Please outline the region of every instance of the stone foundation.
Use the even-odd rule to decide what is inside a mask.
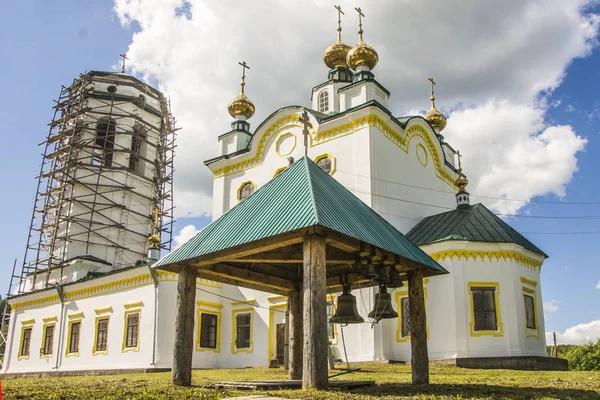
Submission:
[[[463,368],[482,369],[502,369],[525,370],[554,371],[568,371],[568,363],[566,359],[557,358],[534,356],[519,356],[517,357],[486,357],[462,358],[441,360],[441,362]]]

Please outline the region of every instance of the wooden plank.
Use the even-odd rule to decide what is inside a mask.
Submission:
[[[360,241],[357,240],[336,232],[331,231],[327,231],[325,235],[326,235],[326,241],[327,245],[334,247],[343,251],[350,252],[356,252],[360,250]]]
[[[235,277],[227,277],[220,275],[215,274],[211,271],[200,269],[202,270],[198,270],[197,275],[200,278],[206,279],[226,284],[267,292],[276,294],[286,296],[291,292],[291,290],[282,288],[274,288],[276,287],[262,285],[261,283],[255,283],[236,279]]]
[[[304,237],[303,294],[304,305],[303,312],[304,317],[303,326],[304,347],[303,352],[303,378],[302,389],[328,390],[328,377],[327,358],[328,350],[326,296],[326,246],[325,239],[322,235],[309,234]]]
[[[193,267],[187,267],[180,270],[178,274],[177,293],[177,306],[175,326],[175,334],[173,352],[173,364],[171,380],[174,385],[183,386],[191,386],[192,367],[194,323],[196,284],[196,275]]]
[[[303,375],[303,305],[303,294],[300,290],[291,292],[288,298],[289,312],[289,339],[288,344],[289,358],[289,372],[288,370],[289,379],[296,380],[301,380]]]
[[[217,277],[233,278],[239,281],[258,284],[270,288],[290,290],[294,290],[297,286],[295,282],[288,280],[267,275],[224,264],[217,264],[203,270]]]
[[[409,305],[411,328],[411,357],[412,379],[412,384],[429,384],[429,365],[426,328],[426,318],[423,285],[423,273],[420,269],[408,272],[409,300]]]

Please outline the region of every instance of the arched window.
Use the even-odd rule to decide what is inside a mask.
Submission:
[[[327,112],[329,109],[329,94],[327,90],[324,91],[319,94],[319,111],[322,112]]]
[[[334,169],[333,161],[333,157],[332,157],[328,155],[323,155],[318,157],[317,157],[315,161],[318,166],[325,172],[328,174],[332,174],[332,173]]]
[[[115,140],[116,122],[108,117],[104,117],[99,119],[96,125],[96,133],[95,146],[97,147],[94,152],[93,162],[96,166],[100,164],[107,167],[111,167],[113,160],[113,152]]]
[[[140,163],[140,156],[142,153],[142,146],[146,137],[146,129],[138,124],[133,125],[133,132],[131,142],[131,152],[129,158],[129,163],[128,167],[130,171],[138,174],[143,176],[143,163]]]
[[[251,182],[246,182],[239,188],[238,193],[238,199],[241,201],[245,200],[248,197],[254,193],[255,189],[255,185]]]

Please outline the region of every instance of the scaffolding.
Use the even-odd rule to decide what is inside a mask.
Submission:
[[[130,266],[146,258],[148,243],[147,239],[152,231],[154,209],[160,210],[161,249],[171,250],[174,205],[173,200],[173,165],[176,131],[175,120],[171,114],[169,101],[161,93],[129,75],[103,72],[91,72],[81,75],[68,87],[62,86],[54,106],[46,140],[40,144],[44,149],[39,173],[28,238],[18,288],[12,295],[44,288],[64,282],[63,269],[69,261],[80,258],[111,264],[113,269]]]

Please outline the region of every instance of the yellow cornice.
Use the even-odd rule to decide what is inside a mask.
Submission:
[[[32,319],[22,320],[21,323],[23,325],[33,325],[35,323],[35,319],[34,318],[30,318]]]
[[[83,318],[83,311],[79,311],[79,312],[68,314],[67,316],[69,320],[75,319],[79,319]]]
[[[129,309],[138,307],[142,307],[144,305],[143,302],[144,301],[138,301],[136,302],[132,302],[123,304],[123,306],[125,309]]]
[[[96,314],[100,314],[109,313],[113,311],[111,306],[109,306],[105,307],[97,308],[94,310]]]
[[[231,306],[233,307],[241,305],[257,305],[258,303],[256,299],[249,299],[247,300],[233,301],[231,302]]]
[[[203,307],[201,306],[218,309],[222,309],[223,307],[223,305],[219,303],[212,302],[200,300],[199,300],[196,302],[198,307]]]
[[[448,257],[452,260],[455,256],[458,259],[463,258],[467,261],[471,257],[475,262],[479,256],[482,262],[487,257],[490,262],[494,259],[498,261],[502,260],[506,261],[509,260],[517,263],[525,267],[538,270],[541,269],[542,262],[533,259],[522,255],[514,251],[489,251],[467,250],[445,250],[429,254],[430,257],[439,262]]]
[[[57,317],[55,314],[54,316],[50,316],[42,318],[42,320],[46,325],[46,323],[55,322],[57,321]]]
[[[530,286],[536,287],[538,283],[535,281],[528,279],[524,277],[521,277],[521,282]]]

